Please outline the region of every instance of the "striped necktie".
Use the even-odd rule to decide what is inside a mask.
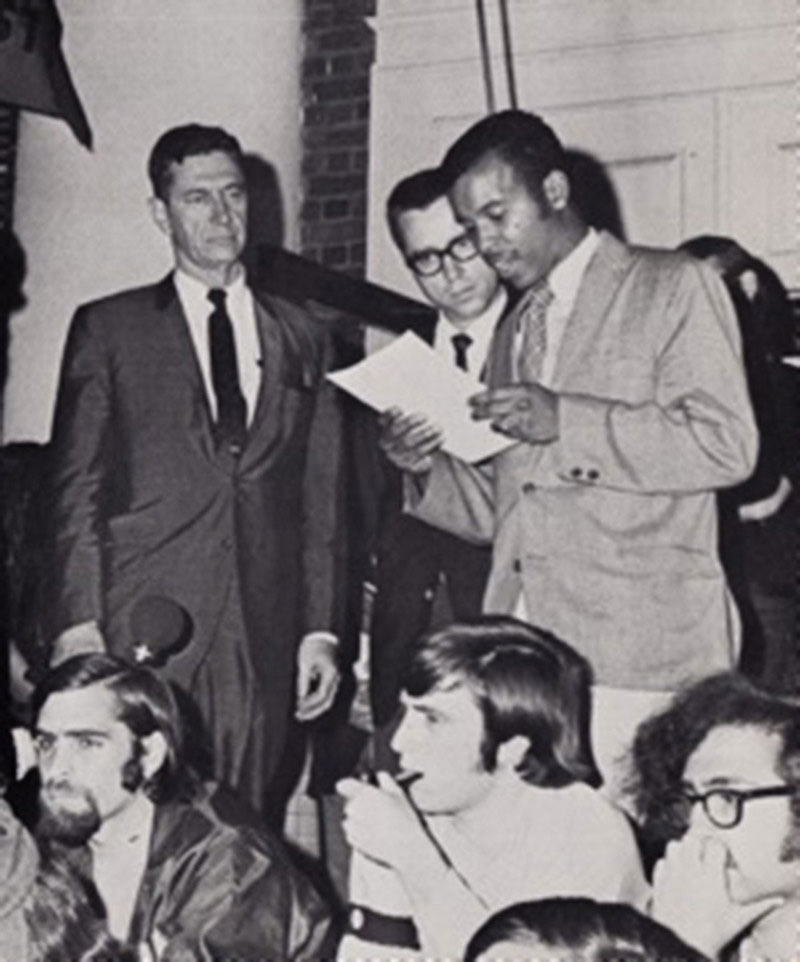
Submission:
[[[553,293],[546,280],[540,280],[525,292],[516,308],[515,367],[515,380],[522,382],[538,382],[541,378],[547,347],[547,311],[554,298]]]

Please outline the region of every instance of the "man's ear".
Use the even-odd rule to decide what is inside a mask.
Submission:
[[[146,779],[152,778],[160,769],[166,760],[168,752],[166,739],[161,732],[157,731],[140,738],[141,751],[140,762],[143,774]]]
[[[171,225],[166,203],[158,197],[154,196],[149,199],[149,206],[152,218],[155,223],[162,232],[169,237],[171,234]]]
[[[507,741],[502,743],[498,748],[497,757],[497,768],[508,771],[516,770],[524,758],[530,747],[530,740],[526,737],[522,735],[515,735]]]
[[[569,202],[570,196],[570,185],[568,177],[563,171],[556,169],[551,171],[545,178],[542,183],[545,197],[550,208],[557,211],[564,210]]]

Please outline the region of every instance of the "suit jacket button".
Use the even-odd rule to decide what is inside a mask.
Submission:
[[[521,573],[522,567],[520,559],[514,559],[512,566],[513,571],[516,573]]]
[[[576,479],[583,477],[583,472],[581,468],[575,466],[570,472],[570,476]]]
[[[530,494],[534,493],[536,489],[536,485],[531,482],[525,482],[522,486],[522,492],[525,494]]]
[[[595,469],[588,469],[586,477],[587,475],[588,480],[592,481],[596,481],[599,477],[599,472]]]

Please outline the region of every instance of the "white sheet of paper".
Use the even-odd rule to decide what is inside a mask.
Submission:
[[[444,451],[472,464],[492,456],[515,443],[512,439],[499,434],[492,430],[486,421],[472,421],[467,399],[485,388],[474,376],[455,367],[413,332],[406,332],[390,344],[349,368],[327,375],[332,382],[379,412],[395,406],[407,413],[420,413],[442,430]]]

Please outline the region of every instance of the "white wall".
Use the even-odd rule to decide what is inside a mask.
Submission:
[[[797,229],[797,45],[798,9],[796,0],[508,0],[520,106],[544,114],[568,146],[589,152],[607,166],[621,203],[624,224],[631,241],[670,246],[698,232],[731,234],[778,269],[789,286],[799,285],[800,239]],[[386,0],[378,5],[376,65],[373,72],[370,169],[369,274],[375,280],[413,294],[414,287],[386,232],[382,204],[393,184],[403,175],[438,162],[451,141],[487,111],[480,57],[474,0]],[[486,0],[498,109],[508,106],[496,0]]]
[[[95,137],[92,154],[80,147],[64,121],[23,113],[20,132],[14,224],[28,255],[27,308],[15,317],[12,328],[11,367],[4,412],[4,440],[48,438],[55,387],[67,325],[76,304],[111,291],[157,279],[170,265],[169,247],[150,221],[146,203],[149,191],[145,168],[148,152],[161,131],[189,120],[223,125],[237,135],[246,151],[258,154],[276,167],[284,206],[285,244],[294,247],[298,234],[300,129],[299,120],[300,1],[291,0],[57,0],[64,27],[63,48]]]

